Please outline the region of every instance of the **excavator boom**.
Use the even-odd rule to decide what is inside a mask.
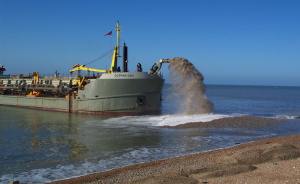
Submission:
[[[76,71],[87,71],[101,73],[106,73],[107,71],[108,70],[100,69],[86,67],[83,65],[76,65],[70,70],[68,71],[71,73],[72,73]]]

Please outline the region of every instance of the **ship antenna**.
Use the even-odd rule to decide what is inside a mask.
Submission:
[[[110,71],[110,72],[114,72],[117,71],[118,65],[117,63],[119,55],[120,41],[120,32],[121,30],[120,25],[118,20],[116,24],[117,41],[117,42],[113,53],[111,66]]]
[[[120,36],[121,29],[119,21],[117,21],[116,26],[117,40],[117,47],[119,52],[120,44],[120,38],[121,34]]]

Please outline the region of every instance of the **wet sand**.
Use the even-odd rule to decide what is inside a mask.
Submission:
[[[247,129],[256,128],[261,128],[279,123],[282,123],[286,120],[282,119],[269,118],[250,116],[241,116],[239,117],[231,117],[213,120],[208,122],[195,122],[183,124],[175,126],[163,126],[166,128],[249,128]]]
[[[140,183],[149,184],[155,184],[159,183],[170,184],[222,183],[300,183],[300,135],[289,136],[270,138],[244,144],[229,148],[200,153],[168,159],[133,165],[104,172],[101,172],[80,177],[54,182],[55,183],[129,183],[136,184]]]

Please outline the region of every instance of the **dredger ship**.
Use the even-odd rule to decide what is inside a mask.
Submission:
[[[153,64],[152,68],[147,72],[143,72],[141,64],[138,63],[136,71],[132,72],[128,71],[128,47],[124,44],[121,48],[120,43],[120,24],[116,23],[116,33],[117,41],[113,51],[111,65],[109,69],[102,69],[92,68],[85,65],[77,64],[71,68],[70,73],[77,76],[69,77],[60,77],[57,75],[54,77],[40,77],[39,72],[34,72],[30,75],[5,75],[5,66],[0,67],[0,105],[5,105],[55,111],[62,111],[72,113],[88,113],[106,115],[127,115],[148,114],[159,113],[161,108],[161,95],[164,80],[161,73],[161,69],[162,63],[168,63],[169,59],[162,59]],[[123,52],[122,70],[118,64],[118,60],[121,56],[120,52],[122,47]]]

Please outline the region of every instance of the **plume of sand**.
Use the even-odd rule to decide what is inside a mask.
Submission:
[[[169,65],[171,85],[172,85],[173,91],[176,95],[177,101],[177,111],[188,114],[202,114],[209,113],[213,111],[213,104],[209,100],[205,94],[205,86],[203,82],[204,78],[202,74],[195,67],[191,62],[184,58],[177,57],[172,59]]]

